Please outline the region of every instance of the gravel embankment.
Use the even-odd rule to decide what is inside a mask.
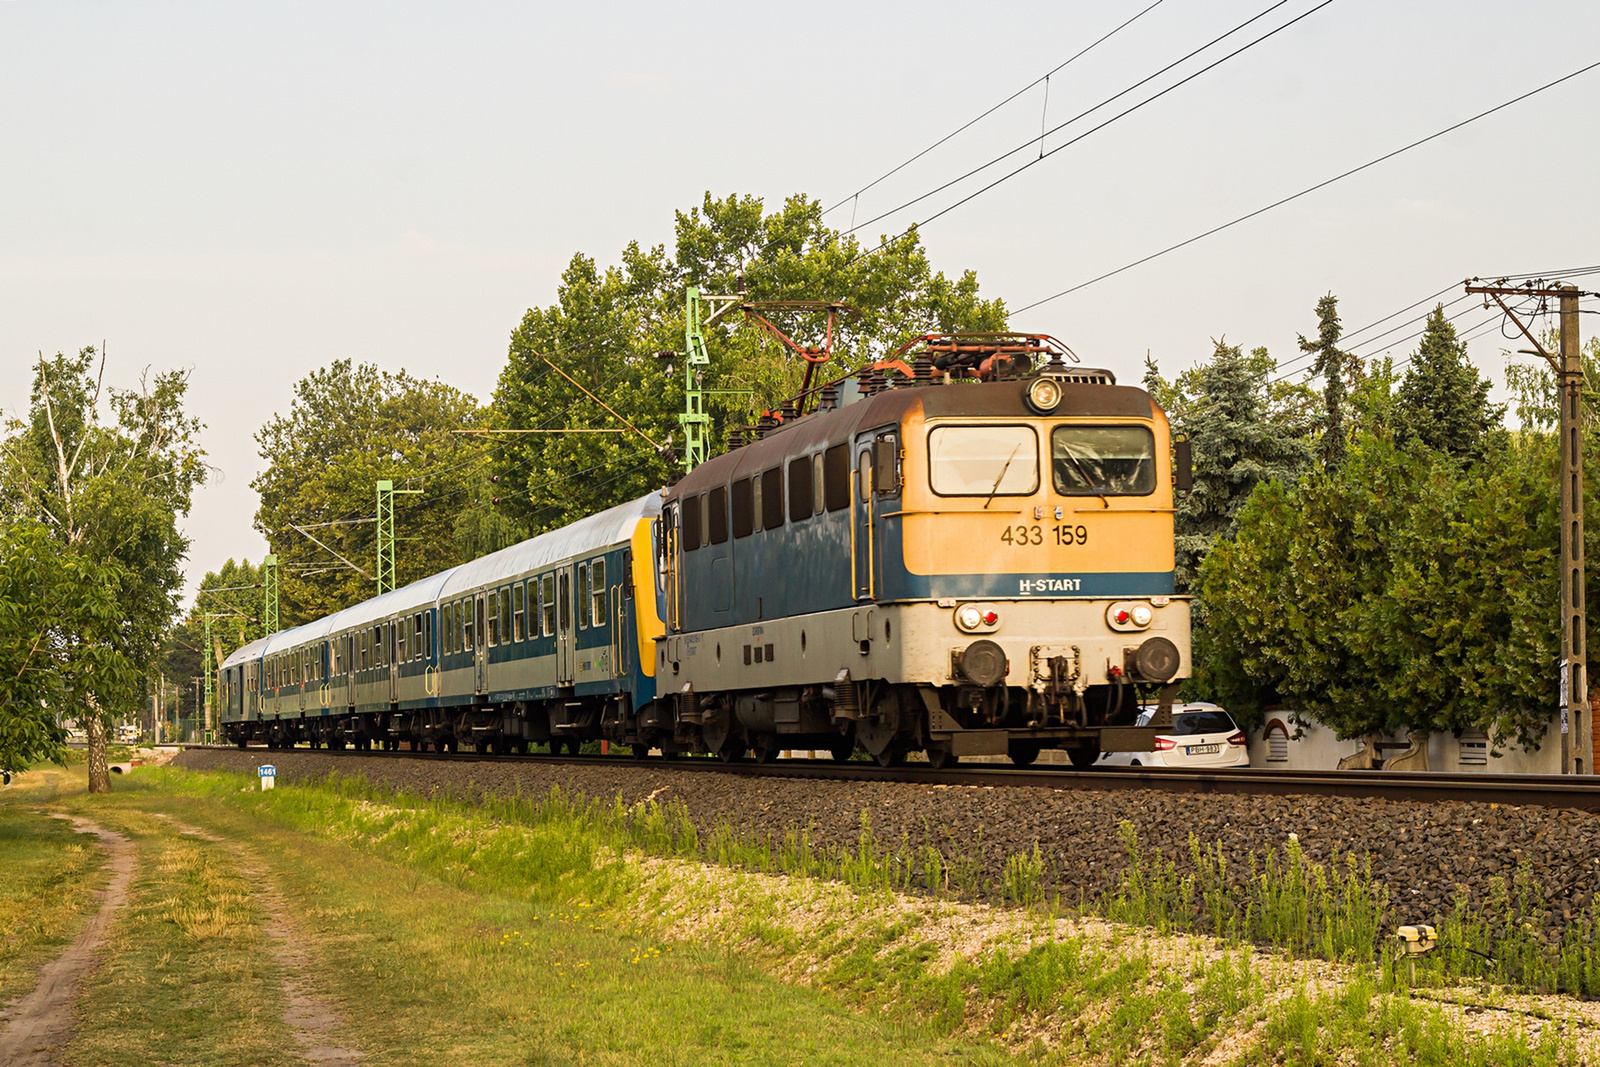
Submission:
[[[1374,873],[1388,886],[1397,914],[1421,922],[1448,910],[1460,887],[1482,901],[1493,875],[1509,878],[1526,856],[1555,916],[1585,908],[1600,886],[1600,816],[1579,811],[1471,803],[1426,803],[1327,797],[1190,796],[1153,791],[1094,792],[736,777],[654,765],[558,765],[538,761],[475,763],[305,752],[186,750],[173,762],[180,767],[253,772],[258,764],[274,763],[281,781],[323,778],[331,772],[363,775],[375,783],[422,793],[541,795],[554,786],[595,798],[678,800],[703,832],[724,819],[738,835],[781,837],[789,829],[809,827],[815,844],[855,845],[866,810],[878,841],[894,845],[906,834],[914,845],[927,841],[949,856],[977,854],[988,878],[997,878],[1007,856],[1040,846],[1055,884],[1070,896],[1095,894],[1114,885],[1127,860],[1116,829],[1124,818],[1134,823],[1145,855],[1157,848],[1186,867],[1190,832],[1208,847],[1220,842],[1233,872],[1244,872],[1250,853],[1282,848],[1292,831],[1309,857],[1326,860],[1334,853],[1371,855]]]

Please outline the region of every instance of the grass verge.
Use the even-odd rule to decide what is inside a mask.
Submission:
[[[860,1062],[894,1046],[897,1062],[1018,1057],[1057,1063],[1491,1063],[1549,1065],[1585,1062],[1581,1019],[1551,1018],[1550,1006],[1505,1005],[1461,993],[1460,1005],[1413,999],[1396,967],[1338,968],[1300,955],[1255,953],[1245,944],[1059,914],[1038,892],[1038,854],[1007,868],[1008,896],[1036,901],[1030,910],[1001,909],[897,891],[932,859],[881,848],[865,823],[857,849],[820,853],[798,835],[775,849],[740,843],[721,831],[703,842],[680,808],[583,802],[557,792],[538,798],[484,798],[478,804],[395,795],[349,779],[259,792],[240,774],[150,774],[147,787],[185,795],[184,805],[234,834],[254,833],[278,850],[291,893],[334,911],[307,910],[346,989],[392,1027],[407,1003],[431,998],[444,1021],[463,1009],[482,1026],[441,1022],[438,1032],[406,1020],[408,1047],[459,1056],[497,1057],[509,1032],[561,1055],[582,1047],[599,1062]],[[385,865],[359,880],[347,859],[351,849]],[[1275,923],[1304,911],[1302,898],[1280,895]],[[819,869],[841,881],[806,876]]]

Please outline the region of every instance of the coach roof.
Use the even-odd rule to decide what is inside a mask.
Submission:
[[[449,573],[449,579],[438,592],[438,599],[447,599],[468,591],[497,584],[560,562],[584,556],[630,542],[640,522],[658,518],[661,511],[661,493],[652,493],[462,565]]]

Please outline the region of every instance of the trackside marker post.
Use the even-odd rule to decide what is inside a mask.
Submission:
[[[260,789],[264,791],[275,788],[276,769],[274,765],[260,765],[258,768],[258,773],[260,784]]]

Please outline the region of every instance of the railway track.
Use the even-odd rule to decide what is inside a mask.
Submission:
[[[1556,775],[1520,775],[1429,772],[1228,770],[1210,771],[1164,768],[1105,767],[1088,771],[1048,768],[1023,768],[994,764],[968,764],[940,770],[914,764],[888,768],[862,762],[839,763],[794,759],[765,764],[694,757],[643,761],[617,756],[501,756],[475,753],[367,752],[343,751],[336,753],[352,760],[409,759],[415,761],[647,766],[678,771],[739,776],[1009,788],[1104,791],[1153,790],[1176,793],[1290,796],[1338,796],[1439,803],[1453,801],[1600,811],[1600,777],[1573,778]],[[232,746],[186,744],[183,748],[238,751]],[[248,750],[271,756],[275,751],[262,748]],[[336,754],[320,748],[318,754]]]

